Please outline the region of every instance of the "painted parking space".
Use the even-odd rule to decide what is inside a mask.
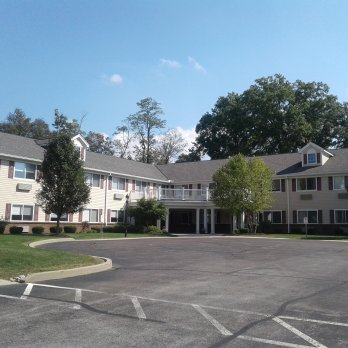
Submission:
[[[335,321],[329,317],[324,320],[313,317],[300,317],[283,315],[275,316],[270,313],[265,313],[246,311],[240,308],[226,308],[138,296],[127,294],[112,294],[84,289],[56,286],[45,284],[34,284],[33,283],[0,288],[0,305],[13,301],[14,309],[18,302],[25,305],[28,311],[28,306],[47,311],[48,305],[51,311],[63,307],[65,311],[77,312],[73,317],[78,319],[79,315],[100,316],[100,320],[132,322],[143,322],[145,326],[149,325],[169,336],[181,334],[203,340],[209,346],[243,346],[245,342],[249,342],[249,347],[277,347],[303,348],[316,347],[321,348],[330,347],[346,347],[348,343],[348,323]],[[140,325],[140,331],[145,328]]]

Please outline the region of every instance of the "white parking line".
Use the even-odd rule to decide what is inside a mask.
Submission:
[[[238,338],[249,341],[264,343],[272,345],[280,346],[284,347],[295,348],[313,348],[313,346],[301,345],[284,342],[266,339],[263,339],[255,337],[241,335],[236,338]]]
[[[33,285],[40,287],[54,288],[59,289],[76,290],[76,288],[68,287],[57,286],[46,284],[30,283]],[[104,292],[94,290],[84,289],[80,289],[83,290],[85,292],[99,293],[103,293]]]
[[[137,315],[139,319],[146,319],[146,316],[139,302],[137,297],[133,296],[132,295],[131,300],[132,302],[136,311]]]
[[[30,294],[32,290],[33,286],[33,284],[29,283],[26,288],[21,297],[22,300],[26,300],[27,298]]]
[[[315,347],[320,348],[328,348],[300,331],[289,324],[285,322],[279,318],[277,317],[275,317],[271,319],[276,322],[293,333],[301,338],[311,344]]]
[[[76,289],[75,292],[75,303],[81,303],[82,299],[82,290],[80,289]],[[75,304],[73,307],[73,309],[81,309],[81,305],[79,304]]]
[[[210,322],[213,326],[219,330],[222,335],[226,336],[230,336],[233,334],[228,330],[214,318],[209,314],[201,307],[198,305],[192,305],[198,312]]]
[[[12,299],[21,300],[21,298],[7,295],[1,295],[0,293],[0,298]]]
[[[328,321],[318,320],[312,319],[300,318],[289,316],[279,316],[279,318],[284,319],[294,320],[298,321],[311,322],[320,324],[324,324],[338,326],[348,327],[348,323],[344,323],[338,322]]]

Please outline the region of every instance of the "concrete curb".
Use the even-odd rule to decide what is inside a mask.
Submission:
[[[13,282],[6,280],[0,279],[0,286],[4,286],[13,284]]]
[[[112,260],[104,257],[92,256],[92,257],[103,260],[104,262],[100,264],[69,269],[50,271],[28,274],[25,279],[25,282],[37,282],[58,279],[66,278],[85,275],[96,273],[108,270],[112,268],[121,268],[118,266],[113,267]],[[76,240],[69,238],[58,238],[56,239],[45,240],[34,242],[29,244],[30,247],[35,248],[41,245],[62,242],[71,242]]]

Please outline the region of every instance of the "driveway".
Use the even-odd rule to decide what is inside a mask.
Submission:
[[[262,239],[207,236],[203,237],[84,241],[46,245],[46,249],[57,249],[107,257],[121,268],[88,276],[46,282],[42,284],[13,285],[0,288],[0,304],[2,314],[0,318],[0,332],[4,346],[13,347],[29,346],[36,347],[103,347],[107,346],[128,347],[294,347],[348,347],[348,243],[299,240]]]

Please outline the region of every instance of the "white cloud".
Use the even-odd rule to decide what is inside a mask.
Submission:
[[[192,57],[189,56],[188,59],[189,64],[191,65],[193,69],[197,71],[202,73],[206,73],[206,72],[205,68]]]
[[[183,129],[183,128],[179,126],[175,128],[177,129],[176,130],[181,133],[182,137],[183,137],[187,144],[186,150],[184,151],[188,152],[188,149],[192,147],[197,135],[195,131],[195,128],[189,129]]]
[[[117,85],[121,85],[123,82],[123,77],[118,74],[114,74],[110,76],[109,81],[112,83],[110,84]]]
[[[163,59],[160,59],[160,64],[173,69],[177,69],[181,68],[181,64],[178,62],[174,60],[165,59],[161,58]]]

